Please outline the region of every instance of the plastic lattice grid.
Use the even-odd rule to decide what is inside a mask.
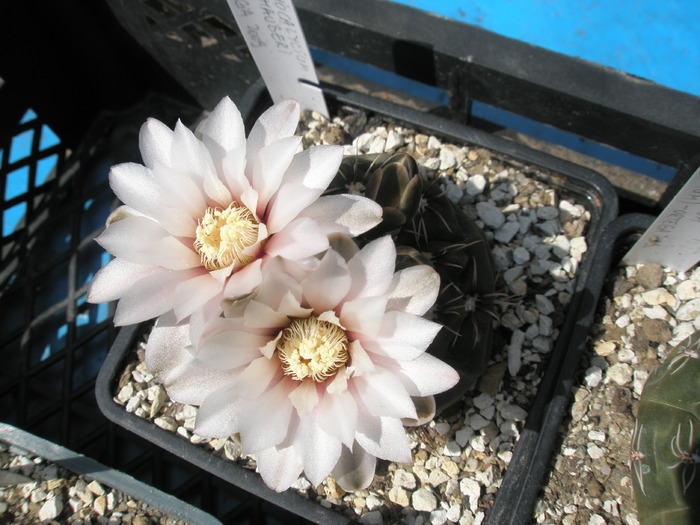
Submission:
[[[244,39],[234,21],[230,8],[226,2],[212,2],[205,0],[106,0],[116,18],[129,34],[204,107],[213,108],[225,94],[236,100],[242,96],[249,85],[257,79],[259,74],[253,61]]]
[[[108,184],[109,167],[117,162],[138,161],[138,130],[147,117],[154,116],[172,126],[178,116],[191,123],[200,111],[154,97],[125,114],[103,116],[91,127],[83,143],[72,154],[35,112],[24,108],[15,122],[0,121],[0,184],[3,222],[0,309],[3,313],[0,334],[0,421],[6,422],[93,458],[204,509],[226,523],[307,523],[160,450],[140,438],[109,423],[96,406],[94,391],[95,378],[116,333],[112,323],[112,306],[86,303],[87,286],[98,269],[108,261],[108,255],[93,241],[116,203]]]

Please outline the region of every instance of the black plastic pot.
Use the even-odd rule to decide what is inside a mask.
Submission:
[[[580,265],[575,290],[544,376],[499,491],[491,513],[487,517],[488,523],[527,523],[557,435],[557,428],[567,402],[569,389],[565,383],[567,367],[575,367],[593,316],[585,316],[587,305],[595,303],[599,289],[592,289],[589,283],[593,277],[594,263],[602,254],[601,237],[605,228],[617,215],[617,198],[611,185],[601,176],[589,170],[511,142],[462,125],[385,101],[352,92],[342,92],[324,85],[327,101],[332,112],[342,106],[351,106],[387,116],[417,129],[429,131],[450,141],[481,146],[530,164],[534,164],[560,174],[547,181],[579,197],[592,216],[586,234],[588,249]],[[279,494],[268,489],[257,474],[211,454],[203,449],[126,411],[113,400],[116,383],[145,325],[122,328],[99,374],[96,387],[99,406],[108,418],[173,453],[209,472],[256,495],[317,523],[348,523],[348,519],[305,499],[291,491]],[[239,106],[246,122],[251,122],[268,102],[262,85],[258,83],[247,94]]]
[[[571,326],[567,315],[567,325],[570,331],[569,343],[565,356],[558,369],[554,369],[554,363],[550,364],[540,389],[545,388],[547,381],[551,388],[549,397],[538,396],[527,420],[525,429],[532,424],[533,428],[527,435],[523,432],[491,512],[488,517],[488,524],[528,524],[532,517],[532,507],[540,490],[542,477],[549,467],[551,453],[556,443],[560,423],[571,403],[571,393],[582,356],[586,348],[588,332],[594,320],[602,290],[612,265],[618,263],[632,244],[652,224],[654,216],[634,213],[621,216],[609,223],[600,236],[597,254],[590,263],[585,290],[581,293],[577,317]],[[532,450],[532,455],[525,455],[524,450]],[[539,416],[536,423],[531,420],[535,415]],[[533,431],[535,423],[540,427]]]
[[[220,521],[201,510],[119,471],[111,469],[95,460],[72,451],[5,423],[0,423],[0,442],[17,447],[34,455],[45,459],[79,475],[95,480],[104,485],[128,495],[176,519],[200,525],[221,525]]]

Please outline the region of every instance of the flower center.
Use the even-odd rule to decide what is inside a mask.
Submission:
[[[207,270],[218,270],[229,266],[234,263],[243,266],[252,261],[254,257],[243,253],[245,249],[256,243],[258,235],[258,222],[248,208],[241,206],[234,202],[225,209],[208,207],[197,227],[194,247],[200,255],[202,264]]]
[[[339,326],[327,321],[320,320],[316,317],[312,316],[307,318],[294,319],[282,332],[277,345],[278,354],[285,374],[299,381],[309,377],[317,382],[321,382],[332,376],[348,359],[347,345],[348,341],[346,334]]]

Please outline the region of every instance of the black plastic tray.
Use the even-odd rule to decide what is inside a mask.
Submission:
[[[79,475],[84,476],[117,490],[151,506],[174,518],[199,525],[221,525],[220,521],[201,510],[119,471],[111,469],[91,458],[82,455],[12,426],[4,423],[0,423],[0,442],[15,446],[32,454],[50,461]]]
[[[564,383],[569,366],[575,366],[593,316],[583,316],[583,308],[600,292],[589,288],[593,264],[602,249],[600,241],[604,229],[617,215],[617,196],[608,181],[595,172],[480,131],[382,100],[351,92],[345,92],[323,85],[331,111],[343,105],[357,107],[401,121],[419,129],[430,131],[449,140],[481,146],[561,174],[554,182],[584,200],[592,216],[586,233],[588,249],[580,265],[575,290],[548,365],[493,507],[487,518],[487,523],[527,523],[557,435],[557,429],[567,402],[569,390]],[[122,328],[99,374],[96,385],[98,404],[108,418],[163,448],[215,475],[260,497],[317,523],[349,523],[348,519],[290,491],[279,494],[267,488],[259,476],[228,461],[214,456],[203,449],[126,411],[113,400],[115,386],[129,353],[135,348],[140,331],[138,326]],[[268,104],[262,83],[256,83],[245,96],[239,107],[247,122],[256,117],[258,110]]]

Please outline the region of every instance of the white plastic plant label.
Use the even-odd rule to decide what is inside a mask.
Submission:
[[[680,272],[686,271],[700,260],[700,167],[690,178],[658,217],[627,254],[624,259],[624,264],[656,263]]]
[[[275,103],[285,99],[294,99],[305,109],[316,111],[328,117],[328,111],[321,89],[317,87],[318,81],[315,70],[299,20],[291,0],[227,0],[250,51],[272,98]]]

